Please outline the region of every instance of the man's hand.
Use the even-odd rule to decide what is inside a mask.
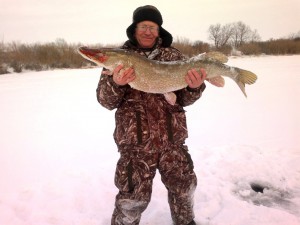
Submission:
[[[114,69],[113,74],[113,79],[116,84],[122,86],[127,84],[135,79],[135,75],[134,70],[132,67],[125,69],[122,68],[125,67],[121,64]]]
[[[199,73],[194,69],[189,70],[186,76],[185,75],[185,79],[187,83],[190,88],[196,88],[200,87],[206,78],[206,71],[202,68],[200,68],[200,73]]]

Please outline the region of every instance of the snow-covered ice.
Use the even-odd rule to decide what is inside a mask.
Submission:
[[[101,69],[61,70],[4,75],[0,79],[0,225],[109,225],[114,203],[114,198],[117,191],[113,183],[114,172],[118,154],[112,135],[114,127],[114,111],[109,111],[101,107],[96,100],[96,89]],[[195,207],[196,221],[201,225],[300,225],[300,107],[299,103],[300,89],[300,55],[293,56],[231,57],[228,64],[251,70],[258,75],[257,84],[246,86],[247,100],[234,81],[226,78],[225,88],[218,88],[208,84],[201,100],[186,109],[189,131],[188,145],[193,159],[198,179],[198,185],[195,195]],[[167,201],[167,193],[157,173],[154,183],[152,201],[142,216],[141,225],[149,225],[172,224]]]

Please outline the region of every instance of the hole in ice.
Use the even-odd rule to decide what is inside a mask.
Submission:
[[[258,193],[258,192],[263,193],[263,192],[265,188],[264,186],[259,184],[253,183],[251,183],[250,186],[252,190]]]
[[[277,187],[267,182],[259,181],[251,182],[243,180],[245,181],[239,181],[235,183],[235,187],[232,192],[240,199],[249,203],[256,205],[260,205],[268,207],[276,208],[280,208],[294,214],[299,215],[300,213],[298,209],[299,207],[294,201],[293,191],[285,188]]]

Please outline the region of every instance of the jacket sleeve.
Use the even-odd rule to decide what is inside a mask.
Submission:
[[[113,81],[113,77],[111,75],[107,75],[102,73],[96,90],[97,98],[98,102],[104,107],[110,110],[112,110],[118,107],[122,101],[125,93],[128,87],[128,85],[123,86],[119,86]],[[103,71],[107,70],[104,67]]]
[[[180,105],[184,107],[187,106],[191,105],[196,101],[202,96],[202,92],[204,91],[206,87],[205,83],[203,83],[200,87],[193,89],[192,89],[188,87],[185,88],[177,91],[175,93],[177,97],[177,100]]]

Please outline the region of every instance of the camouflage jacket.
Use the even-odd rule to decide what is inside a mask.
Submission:
[[[152,149],[158,148],[165,144],[172,143],[178,143],[182,144],[188,136],[185,112],[183,107],[193,104],[201,95],[205,88],[204,82],[199,88],[195,89],[186,88],[176,91],[177,100],[175,105],[170,105],[165,99],[163,94],[155,94],[142,92],[134,89],[127,85],[123,86],[119,86],[113,81],[112,76],[101,74],[97,90],[97,99],[100,104],[110,110],[117,109],[115,115],[116,129],[115,127],[114,138],[116,143],[119,147],[126,146],[140,145]],[[154,60],[165,61],[172,61],[185,59],[183,55],[179,50],[172,47],[164,48],[158,44],[155,48],[145,52],[145,50],[134,47],[127,41],[122,48],[127,50],[134,51],[144,56]]]

